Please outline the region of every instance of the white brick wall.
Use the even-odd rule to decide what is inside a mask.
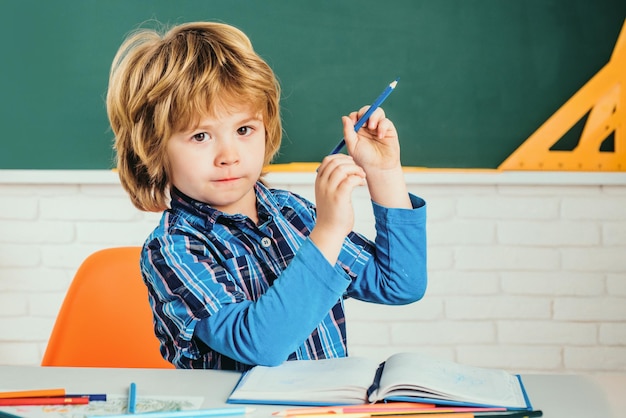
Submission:
[[[396,351],[417,350],[471,364],[509,369],[518,372],[570,372],[603,373],[626,370],[626,180],[622,174],[599,176],[594,173],[555,176],[537,172],[511,175],[414,173],[406,176],[411,190],[428,201],[429,285],[425,300],[406,306],[393,307],[365,304],[351,300],[347,301],[350,354],[382,358]],[[69,173],[60,182],[41,174],[18,176],[0,174],[0,364],[39,364],[57,312],[76,268],[89,253],[104,247],[141,244],[160,216],[135,210],[113,176],[94,177]],[[313,200],[313,174],[270,175],[272,186],[288,188]],[[370,203],[363,188],[355,194],[356,229],[371,237],[374,233]]]

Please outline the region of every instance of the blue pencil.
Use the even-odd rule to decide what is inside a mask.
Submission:
[[[253,412],[254,408],[220,408],[195,410],[173,411],[163,411],[140,413],[132,415],[132,417],[151,418],[208,418],[224,416],[229,416],[244,415]],[[85,418],[131,418],[130,414],[119,414],[121,415],[92,416],[88,416]]]
[[[107,399],[107,395],[105,394],[66,394],[65,397],[68,398],[77,398],[86,397],[91,401],[106,401]]]
[[[133,383],[130,383],[128,397],[128,402],[127,409],[129,414],[135,414],[136,406],[136,385],[133,381]]]
[[[400,78],[398,78],[390,83],[380,95],[372,104],[363,116],[359,118],[354,127],[356,133],[367,121],[371,115],[384,101],[394,90]],[[345,144],[345,139],[344,137],[330,153],[330,155],[336,154],[341,151]]]

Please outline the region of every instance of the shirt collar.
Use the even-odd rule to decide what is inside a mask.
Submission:
[[[232,215],[224,213],[214,208],[207,204],[194,199],[186,195],[173,186],[170,191],[171,199],[170,206],[173,211],[184,211],[205,219],[208,218],[213,224],[221,217],[235,221],[244,219],[245,217],[239,214]],[[271,216],[281,212],[287,197],[285,194],[275,195],[269,188],[259,181],[255,185],[255,192],[257,200],[257,209],[260,218],[265,214]]]

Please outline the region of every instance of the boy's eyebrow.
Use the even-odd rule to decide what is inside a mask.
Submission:
[[[253,116],[245,117],[237,121],[234,125],[244,125],[252,122],[256,122],[263,123],[263,118],[259,115],[255,115]],[[198,129],[211,128],[214,124],[214,120],[209,123],[202,122],[186,130],[186,132],[190,132],[194,131]]]
[[[262,124],[263,120],[262,117],[258,115],[256,115],[248,118],[246,118],[240,121],[238,124],[244,124],[252,122],[261,122]]]

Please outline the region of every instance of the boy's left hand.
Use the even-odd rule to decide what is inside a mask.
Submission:
[[[342,118],[345,143],[349,153],[357,164],[367,171],[374,170],[387,170],[397,168],[401,165],[400,158],[400,150],[397,132],[394,125],[390,120],[386,118],[383,109],[379,108],[374,111],[368,120],[358,132],[354,132],[354,125],[358,119],[366,112],[369,106],[365,106],[357,112],[353,112],[348,116]]]

